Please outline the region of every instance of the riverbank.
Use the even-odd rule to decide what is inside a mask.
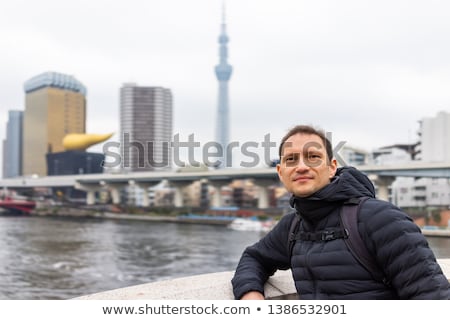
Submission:
[[[62,217],[85,218],[105,219],[134,220],[159,222],[178,223],[191,223],[217,225],[229,225],[237,216],[228,215],[223,215],[195,214],[185,211],[172,209],[173,211],[166,209],[163,213],[159,212],[133,213],[121,212],[114,207],[109,206],[94,208],[88,208],[64,206],[40,206],[28,215],[35,216]],[[422,233],[428,237],[450,237],[450,228],[435,228],[437,229],[422,228]],[[116,210],[112,211],[107,210],[112,208]]]
[[[178,212],[176,211],[162,214],[162,213],[151,212],[145,213],[135,213],[113,212],[95,209],[77,208],[62,206],[54,206],[50,207],[41,207],[30,214],[30,216],[53,217],[87,218],[100,219],[134,220],[174,223],[189,223],[215,225],[228,225],[237,217],[228,216],[201,214],[194,214],[186,212]]]
[[[274,210],[266,211],[255,209],[254,210],[246,209],[227,208],[209,209],[204,210],[187,208],[154,208],[120,207],[112,205],[88,206],[48,205],[41,204],[32,212],[28,215],[34,216],[57,217],[85,218],[106,219],[136,220],[162,222],[179,223],[188,223],[218,225],[228,225],[237,218],[248,218],[252,217],[261,221],[277,221],[281,217],[282,213],[275,214]]]

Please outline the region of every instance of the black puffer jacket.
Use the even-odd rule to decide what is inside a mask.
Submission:
[[[232,282],[235,298],[239,299],[247,291],[258,291],[263,293],[264,283],[278,269],[285,270],[291,268],[300,299],[450,299],[449,284],[429,247],[426,239],[409,217],[398,208],[387,202],[375,199],[373,185],[367,177],[352,167],[339,168],[331,183],[308,198],[292,197],[291,204],[298,212],[284,216],[271,232],[254,245],[246,248],[237,267]],[[391,283],[387,286],[373,279],[370,273],[356,261],[341,238],[330,241],[297,241],[292,250],[292,260],[289,253],[288,238],[290,226],[295,214],[300,214],[301,218],[300,230],[307,232],[315,232],[329,228],[340,227],[339,211],[344,201],[361,196],[371,197],[364,204],[358,216],[358,228],[366,245]]]

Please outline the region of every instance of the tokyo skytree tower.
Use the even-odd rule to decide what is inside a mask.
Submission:
[[[216,142],[222,146],[223,153],[221,158],[219,159],[220,163],[219,167],[231,166],[232,164],[227,162],[227,158],[231,160],[231,155],[227,155],[227,147],[229,143],[230,130],[229,121],[229,110],[228,87],[228,82],[231,76],[232,70],[232,66],[228,64],[227,59],[228,53],[227,44],[229,39],[226,33],[225,10],[225,6],[223,3],[222,14],[221,32],[218,39],[219,45],[219,58],[220,56],[219,64],[215,66],[215,73],[219,83],[216,130]]]

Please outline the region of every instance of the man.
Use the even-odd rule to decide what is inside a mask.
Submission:
[[[280,162],[276,167],[280,180],[292,195],[291,204],[297,212],[285,215],[271,231],[257,243],[245,249],[232,279],[233,291],[236,299],[264,299],[264,285],[268,278],[278,269],[285,270],[291,268],[293,277],[299,298],[308,300],[315,299],[450,299],[449,284],[419,228],[413,222],[408,215],[388,202],[375,199],[375,190],[369,179],[355,168],[349,167],[337,168],[337,162],[333,157],[331,144],[322,132],[309,126],[296,126],[288,132],[282,140],[279,150]],[[314,237],[296,241],[292,248],[289,248],[289,236],[291,225],[295,215],[300,215],[300,223],[297,232],[309,234],[342,228],[339,213],[345,201],[362,197],[369,197],[362,206],[358,216],[358,229],[364,243],[373,256],[380,270],[387,277],[386,281],[377,280],[352,254],[347,247],[343,238],[321,240]]]

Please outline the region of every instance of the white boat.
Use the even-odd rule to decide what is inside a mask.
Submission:
[[[235,218],[228,226],[228,227],[234,230],[245,231],[261,231],[266,232],[271,230],[275,223],[271,220],[265,221],[261,221],[253,219],[239,218]]]

